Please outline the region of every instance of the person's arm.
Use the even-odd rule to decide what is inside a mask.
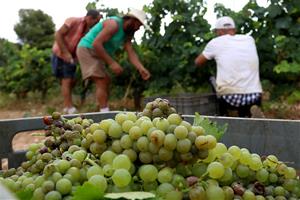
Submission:
[[[63,60],[67,62],[72,63],[74,62],[72,55],[67,48],[67,45],[65,44],[64,37],[68,32],[70,28],[65,24],[61,26],[57,32],[56,30],[55,36],[55,40],[61,51],[63,58]]]
[[[95,39],[93,43],[93,47],[98,57],[102,60],[107,64],[108,64],[114,73],[118,74],[122,73],[123,69],[107,52],[104,47],[104,43],[108,41],[112,38],[115,33],[117,33],[119,27],[118,26],[117,22],[116,22],[113,20],[106,20],[103,24],[103,28],[102,30]]]
[[[202,54],[201,54],[198,56],[197,57],[194,62],[195,62],[196,67],[197,66],[200,66],[204,65],[207,61],[208,59]]]
[[[128,58],[129,60],[135,67],[139,72],[141,76],[144,80],[148,80],[150,77],[151,76],[149,71],[143,66],[138,57],[136,53],[133,48],[130,40],[127,40],[124,46],[125,49],[128,54]]]

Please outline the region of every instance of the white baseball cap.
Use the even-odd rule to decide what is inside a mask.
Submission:
[[[145,29],[151,30],[151,28],[147,25],[146,20],[147,20],[146,15],[146,13],[144,11],[133,8],[130,8],[127,14],[124,15],[127,16],[133,17],[137,19],[144,25]]]
[[[235,24],[232,18],[227,16],[223,16],[225,17],[218,18],[215,25],[215,29],[233,29],[235,28]]]

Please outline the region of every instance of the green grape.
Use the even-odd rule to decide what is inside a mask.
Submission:
[[[163,183],[161,184],[157,187],[157,188],[156,192],[158,196],[163,198],[167,195],[166,194],[170,192],[175,191],[175,188],[172,184],[168,183]]]
[[[67,174],[70,174],[73,181],[71,182],[75,183],[73,182],[78,182],[80,180],[81,176],[80,171],[79,169],[75,167],[72,167],[67,170]],[[103,175],[103,172],[102,173]]]
[[[175,134],[174,133],[174,131],[177,126],[178,125],[172,124],[170,125],[169,126],[166,132],[167,133]]]
[[[160,183],[168,183],[166,182],[170,183],[172,180],[173,176],[173,172],[171,168],[167,167],[166,167],[162,169],[158,172],[157,178]]]
[[[129,170],[119,168],[115,170],[112,176],[113,183],[118,187],[124,187],[128,185],[129,185],[129,182],[130,184],[132,178],[129,172],[127,171]]]
[[[202,186],[195,186],[197,187],[192,187],[189,191],[188,196],[189,194],[189,199],[192,200],[205,200],[207,199],[205,190],[204,189]]]
[[[145,136],[143,136],[138,139],[136,145],[137,143],[137,149],[142,152],[144,152],[148,151],[149,141],[147,137]]]
[[[236,172],[237,174],[240,178],[244,178],[248,177],[250,172],[248,171],[250,171],[249,167],[243,164],[238,164],[236,168]]]
[[[208,140],[206,136],[202,135],[201,135],[197,137],[195,141],[195,145],[199,150],[203,150],[208,149]]]
[[[225,200],[232,200],[234,197],[234,193],[233,189],[229,186],[225,186],[223,187],[222,188],[224,192],[225,198]]]
[[[35,154],[33,151],[27,151],[25,155],[27,159],[27,160],[31,160]]]
[[[207,145],[208,149],[212,149],[216,147],[217,143],[217,141],[215,137],[211,135],[208,135],[206,136],[208,144]],[[225,153],[227,151],[227,147],[226,149]],[[226,147],[225,144],[224,146]]]
[[[240,163],[241,163],[245,165],[250,165],[252,158],[250,153],[246,151],[242,151],[240,157],[240,161],[239,159]]]
[[[45,194],[53,190],[54,190],[55,186],[55,183],[54,182],[50,180],[46,180],[42,185],[42,187],[41,185],[42,190]]]
[[[169,124],[168,120],[164,118],[161,118],[154,124],[156,128],[164,132],[166,132],[169,126]]]
[[[57,191],[61,193],[59,194],[65,195],[70,193],[72,188],[72,184],[71,181],[65,178],[63,178],[57,181],[55,186]]]
[[[137,153],[132,149],[125,149],[122,153],[122,154],[127,155],[131,162],[134,162],[137,158]]]
[[[62,177],[61,173],[57,172],[54,172],[52,175],[52,177],[50,177],[55,183],[62,178]]]
[[[230,167],[233,165],[234,159],[234,158],[230,153],[226,152],[227,153],[222,154],[219,159],[219,162],[222,163],[225,168]]]
[[[256,195],[256,200],[265,200],[265,197],[261,195]]]
[[[255,171],[256,171],[262,168],[263,166],[262,162],[260,158],[261,157],[252,156],[250,162],[249,166],[250,168],[251,169]]]
[[[108,135],[112,137],[113,138],[120,138],[122,134],[122,129],[121,124],[120,126],[117,122],[113,121],[109,127],[108,131]]]
[[[269,176],[269,182],[271,183],[275,183],[278,181],[278,177],[277,174],[273,173],[270,173]]]
[[[188,134],[188,130],[185,126],[181,125],[180,125],[176,127],[174,131],[174,135],[175,135],[177,139],[184,139],[186,138]]]
[[[144,120],[140,125],[140,127],[142,131],[143,135],[146,135],[150,128],[154,127],[154,123],[153,125],[152,121],[148,120]]]
[[[142,187],[143,191],[147,191],[152,192],[156,191],[157,187],[158,189],[158,185],[157,181],[152,181],[154,182],[143,182]]]
[[[285,194],[285,189],[281,186],[277,186],[273,189],[275,190],[273,191],[275,196],[284,196]]]
[[[190,151],[192,143],[191,145],[191,143],[189,139],[185,138],[186,139],[181,139],[177,141],[177,145],[176,148],[177,152],[182,153],[188,153]]]
[[[225,168],[224,174],[219,180],[222,182],[228,182],[228,181],[232,180],[233,177],[232,170],[231,168]]]
[[[122,152],[123,150],[120,144],[120,140],[114,140],[112,143],[111,147],[113,152],[114,152],[118,154]]]
[[[285,179],[282,185],[284,189],[290,192],[292,192],[297,185],[297,180],[295,179]]]
[[[213,185],[209,185],[206,191],[207,199],[208,200],[225,200],[225,195],[223,190],[219,186]]]
[[[207,164],[200,162],[198,163],[196,163],[192,165],[192,170],[191,168],[192,172],[192,175],[199,177],[199,178],[206,172],[207,168]]]
[[[250,190],[246,190],[242,196],[243,198],[243,200],[256,200],[255,194],[251,191]]]
[[[118,155],[112,151],[108,150],[107,150],[103,152],[100,157],[100,161],[102,166],[106,164],[110,164],[111,165],[113,161],[113,159]]]
[[[157,169],[154,165],[146,164],[147,165],[142,165],[139,169],[138,173],[140,178],[145,182],[152,182],[156,180],[158,175],[158,171]]]
[[[126,113],[127,115],[127,119],[133,121],[134,123],[137,119],[137,117],[135,113],[133,112],[128,112]]]
[[[103,169],[99,166],[95,165],[96,166],[92,166],[87,169],[87,174],[86,172],[87,179],[88,179],[93,176],[98,174],[99,175],[104,175]]]
[[[95,142],[93,142],[90,146],[90,148],[89,148],[92,154],[96,155],[97,154],[99,155],[103,153],[106,149],[107,148],[106,143],[100,144],[99,144]]]
[[[142,163],[147,164],[152,162],[153,158],[151,153],[149,152],[140,152],[139,155],[139,159]]]
[[[130,159],[128,158],[129,157],[123,154],[120,155],[117,155],[113,160],[113,161],[112,165],[113,169],[124,169],[129,170],[132,164],[131,163]]]
[[[100,129],[100,125],[97,123],[92,123],[89,128],[92,135],[94,132],[95,131],[97,130]]]
[[[278,158],[276,156],[272,155],[268,155],[266,159],[266,161],[267,165],[271,168],[275,168],[277,166],[278,162]]]
[[[235,160],[239,160],[240,159],[241,151],[239,147],[234,145],[232,147],[231,145],[228,149],[228,153],[229,153],[233,156]]]
[[[163,161],[168,161],[172,159],[173,157],[173,151],[170,151],[163,147],[161,148],[160,149],[158,153],[159,159]]]
[[[61,194],[57,191],[51,191],[45,195],[45,200],[61,200],[62,198]]]
[[[47,153],[43,153],[41,157],[42,160],[46,162],[48,162],[53,159],[53,157],[51,153],[45,152]]]
[[[182,122],[182,118],[179,114],[175,113],[170,114],[167,118],[167,119],[170,125],[172,124],[177,125],[178,125]]]
[[[123,149],[128,149],[132,147],[133,143],[133,142],[129,135],[123,135],[120,140],[120,144]]]
[[[215,179],[219,179],[220,178],[224,175],[225,171],[224,166],[219,162],[213,162],[209,164],[207,168],[207,171],[210,177]]]
[[[122,125],[122,123],[128,119],[127,114],[125,113],[119,112],[119,113],[115,115],[115,120],[118,124]]]
[[[269,172],[265,169],[263,168],[259,170],[256,172],[256,179],[261,183],[263,183],[267,181],[269,177]]]
[[[208,156],[204,159],[201,160],[206,163],[210,163],[214,161],[216,158],[216,154],[214,150],[213,148],[213,150],[209,150],[208,152]]]
[[[143,134],[143,133],[142,129],[138,126],[133,126],[129,131],[129,135],[132,140],[136,140],[140,138]]]
[[[181,125],[185,126],[188,130],[188,132],[192,130],[192,125],[188,122],[183,120],[180,124]]]
[[[28,150],[32,152],[35,152],[40,148],[40,144],[34,143],[33,143],[28,146]]]
[[[152,143],[158,146],[162,146],[164,143],[165,133],[163,131],[159,130],[156,130],[152,131],[150,135],[150,139],[151,143]]]
[[[98,129],[94,131],[92,137],[93,135],[93,140],[98,143],[101,144],[102,144],[106,141],[107,137],[107,135],[104,130]]]
[[[288,166],[287,168],[286,164],[282,163],[279,163],[276,168],[278,173],[281,175],[287,174],[286,173],[287,169],[288,171]]]
[[[78,150],[80,151],[76,151],[72,154],[72,158],[77,160],[81,162],[83,162],[85,159],[87,155],[87,152],[84,150]]]
[[[125,133],[129,133],[129,130],[135,125],[133,121],[129,120],[127,120],[123,122],[122,125],[122,129]]]
[[[297,174],[295,169],[291,167],[287,167],[287,168],[284,172],[284,177],[287,179],[292,179],[296,178]]]
[[[165,136],[164,143],[164,148],[169,149],[167,150],[172,151],[176,148],[177,144],[177,140],[175,135],[173,134],[168,134]]]
[[[38,187],[40,188],[36,188],[33,193],[32,200],[40,200],[45,198],[45,194],[42,189],[43,188]]]
[[[41,175],[39,176],[35,179],[33,183],[34,183],[35,187],[36,188],[40,187],[46,179],[45,178],[45,177]]]
[[[197,137],[196,133],[192,131],[190,133],[189,131],[187,138],[192,142],[190,143],[194,144]]]
[[[183,193],[180,191],[175,190],[175,191],[168,192],[165,197],[165,200],[182,200],[183,198]]]
[[[160,148],[161,147],[157,145],[151,142],[150,141],[148,148],[149,148],[149,152],[153,154],[157,154]]]
[[[103,167],[103,172],[105,176],[109,177],[113,175],[114,170],[111,164],[105,164]]]
[[[102,175],[94,175],[88,179],[88,182],[92,184],[98,188],[100,190],[102,191],[100,192],[105,192],[107,188],[107,182],[104,176]]]
[[[214,149],[213,147],[213,150],[218,158],[223,154],[227,152],[227,147],[222,143],[217,143],[215,147]]]
[[[204,135],[205,135],[205,129],[201,126],[197,126],[193,125],[192,127],[192,131],[196,133],[197,136]]]

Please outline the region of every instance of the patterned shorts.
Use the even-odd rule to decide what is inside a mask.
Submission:
[[[220,97],[226,101],[226,102],[232,106],[237,107],[249,105],[254,104],[260,101],[261,97],[261,93],[249,93],[247,94],[233,94],[223,95]]]

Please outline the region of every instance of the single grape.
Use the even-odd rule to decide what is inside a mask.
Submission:
[[[128,185],[129,185],[130,181],[131,183],[131,178],[132,178],[129,172],[127,171],[129,170],[123,169],[116,169],[113,174],[112,177],[113,182],[116,186],[120,187],[124,187]]]

